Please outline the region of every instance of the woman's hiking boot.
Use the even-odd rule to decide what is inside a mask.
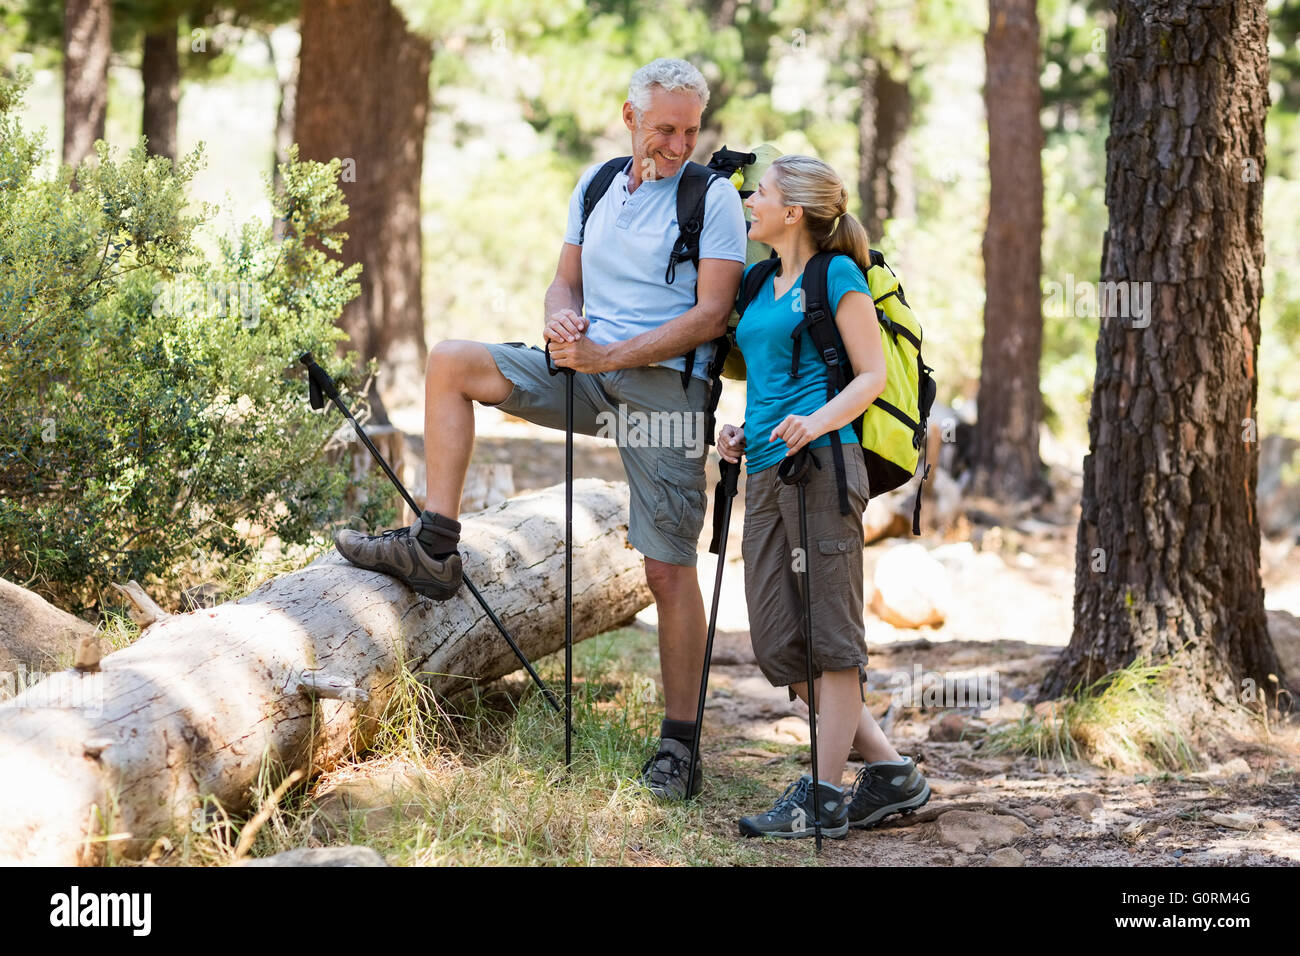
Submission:
[[[811,775],[805,774],[789,786],[771,809],[761,814],[740,819],[738,825],[742,836],[770,836],[782,838],[814,837],[814,792]],[[822,780],[817,787],[822,803],[821,822],[822,837],[841,838],[847,834],[849,827],[845,791]]]
[[[353,565],[399,578],[418,593],[438,601],[444,601],[454,597],[462,584],[462,564],[454,543],[458,539],[459,523],[425,510],[410,527],[403,527],[372,536],[350,530],[337,531],[334,537],[337,550]],[[447,552],[440,558],[434,556],[436,547],[447,547]]]
[[[898,761],[883,761],[866,764],[857,774],[848,808],[849,826],[856,828],[872,828],[891,814],[911,812],[928,802],[931,792],[928,783],[910,758],[905,757]]]

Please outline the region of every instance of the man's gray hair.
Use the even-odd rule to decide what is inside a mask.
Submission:
[[[683,59],[659,58],[639,69],[633,76],[629,85],[628,97],[639,119],[650,106],[651,88],[656,86],[666,91],[686,90],[695,93],[700,99],[702,108],[708,106],[709,90],[704,77],[696,67]]]

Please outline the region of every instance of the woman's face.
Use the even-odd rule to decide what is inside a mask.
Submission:
[[[797,207],[790,207],[785,203],[777,186],[775,172],[770,167],[762,177],[757,188],[743,204],[751,211],[752,219],[748,234],[749,238],[770,244],[788,228],[796,228],[798,219]],[[787,211],[793,216],[795,222],[787,223]]]

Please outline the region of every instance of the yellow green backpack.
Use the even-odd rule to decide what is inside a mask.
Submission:
[[[887,381],[883,392],[852,425],[863,448],[872,497],[899,487],[916,475],[926,445],[927,419],[937,391],[931,368],[921,358],[922,330],[905,297],[900,281],[878,250],[870,250],[871,264],[865,276],[876,310],[886,364]],[[847,385],[854,374],[828,302],[827,277],[831,260],[842,253],[820,252],[809,260],[802,275],[804,317],[792,332],[793,346],[791,376],[797,378],[803,332],[807,331],[814,347],[828,367],[828,401]],[[776,258],[758,262],[745,277],[738,299],[738,310],[741,316],[780,263]],[[830,433],[842,515],[849,512],[843,456],[837,432]],[[921,491],[919,487],[913,514],[913,533],[920,535],[919,520]],[[921,480],[928,478],[930,468],[927,463]]]

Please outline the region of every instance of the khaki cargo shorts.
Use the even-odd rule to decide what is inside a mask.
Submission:
[[[811,580],[814,677],[828,671],[857,668],[864,680],[867,657],[864,634],[863,531],[862,517],[870,493],[862,448],[845,442],[843,448],[850,516],[840,515],[832,449],[821,446],[810,451],[822,467],[809,466],[813,476],[806,488],[809,564]],[[797,488],[780,483],[775,465],[746,477],[742,550],[752,646],[761,670],[774,686],[786,686],[807,680],[802,569],[795,571],[795,553],[801,547]]]
[[[694,566],[707,505],[705,468],[708,449],[705,421],[710,384],[695,377],[684,390],[678,370],[653,366],[591,374],[574,374],[574,432],[616,439],[630,489],[628,543],[643,555],[673,565]],[[508,398],[495,407],[538,425],[564,430],[566,414],[566,376],[549,374],[544,350],[519,343],[487,344],[498,369],[514,385]]]

